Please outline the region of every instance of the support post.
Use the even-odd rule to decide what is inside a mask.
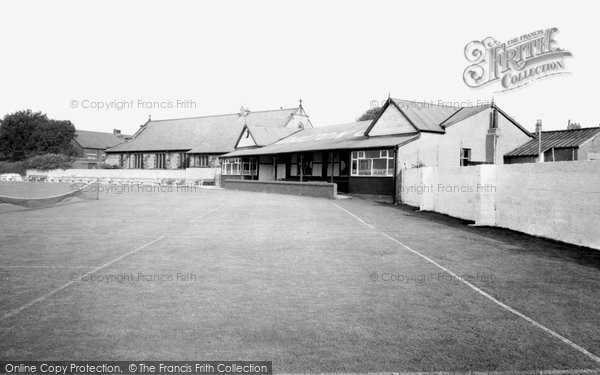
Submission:
[[[331,161],[330,163],[331,167],[331,181],[329,182],[333,183],[334,181],[334,152],[332,152],[330,153]]]
[[[303,182],[303,154],[299,154],[300,166],[300,182]]]

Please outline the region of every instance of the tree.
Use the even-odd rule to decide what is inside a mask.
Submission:
[[[33,153],[38,155],[47,153],[52,154],[61,154],[69,156],[74,155],[74,149],[71,142],[75,136],[75,128],[70,121],[60,120],[49,120],[48,122],[39,124],[33,135],[34,145]]]
[[[378,115],[381,109],[381,107],[377,106],[379,107],[373,107],[364,112],[357,120],[357,121],[361,121],[374,120]]]
[[[13,160],[21,160],[31,156],[49,153],[57,153],[67,155],[73,155],[74,151],[71,142],[75,136],[75,128],[70,121],[61,121],[49,119],[46,114],[29,110],[25,110],[6,115],[0,121],[0,156]]]

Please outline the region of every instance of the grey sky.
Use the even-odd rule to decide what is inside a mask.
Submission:
[[[14,1],[0,3],[0,37],[2,41],[0,115],[26,108],[47,112],[52,118],[72,120],[78,129],[110,131],[115,127],[132,134],[150,113],[156,119],[237,112],[243,103],[253,110],[296,106],[300,97],[315,126],[319,126],[352,121],[370,106],[371,100],[383,101],[390,91],[393,97],[416,100],[461,102],[489,100],[499,85],[474,90],[463,84],[462,75],[468,63],[463,54],[465,44],[491,36],[502,42],[539,29],[557,27],[560,31],[556,38],[559,46],[572,52],[575,56],[565,61],[571,74],[542,80],[514,92],[495,94],[495,101],[531,131],[537,118],[542,118],[546,129],[565,129],[568,118],[585,126],[598,126],[596,91],[599,87],[596,21],[597,13],[593,2],[571,1],[566,9],[563,2],[541,1],[508,1],[498,2],[466,1],[445,2],[355,1],[230,1],[210,2],[188,1],[96,1]],[[93,102],[134,101],[133,108],[102,110],[80,108],[84,99]],[[172,102],[175,108],[139,108],[137,100]],[[194,101],[196,108],[176,108],[178,99]],[[79,107],[70,108],[74,99]]]

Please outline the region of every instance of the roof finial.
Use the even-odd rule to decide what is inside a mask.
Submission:
[[[492,95],[491,103],[491,107],[493,108],[495,104],[494,99],[494,95]]]
[[[391,92],[392,91],[388,90],[388,99],[391,99]]]
[[[302,109],[303,109],[302,103],[302,99],[300,97],[299,102],[299,108]]]
[[[148,121],[151,121],[151,114],[148,114]]]

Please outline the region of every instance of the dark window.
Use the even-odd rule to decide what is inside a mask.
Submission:
[[[298,171],[302,170],[302,175],[305,176],[312,176],[312,171],[313,165],[312,154],[306,154],[302,155],[299,155],[297,161],[298,159]]]
[[[144,155],[140,153],[136,153],[135,155],[134,153],[134,168],[137,169],[143,169],[144,167],[143,156]]]
[[[155,168],[158,169],[166,169],[166,154],[162,153],[160,153],[155,155]]]
[[[209,159],[208,155],[204,154],[201,154],[196,156],[196,166],[201,167],[208,167],[209,165]]]
[[[179,153],[179,158],[177,168],[180,169],[185,169],[185,158],[186,154],[184,153]]]
[[[257,174],[257,162],[256,158],[252,157],[251,157],[247,159],[243,157],[242,166],[242,175],[247,175],[256,176]]]
[[[460,162],[460,166],[468,166],[470,161],[471,161],[471,149],[467,148],[462,148],[461,151]]]

